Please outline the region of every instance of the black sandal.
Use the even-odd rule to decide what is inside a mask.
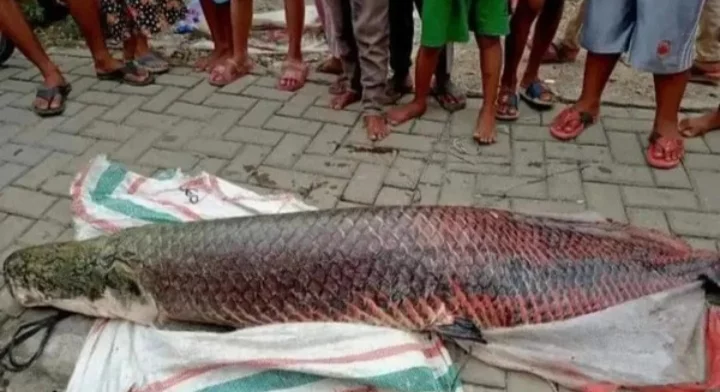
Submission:
[[[47,103],[47,107],[43,108],[33,105],[33,111],[40,116],[45,117],[60,115],[64,112],[66,105],[66,100],[72,89],[70,83],[63,85],[50,87],[42,86],[37,89],[36,98],[44,99]],[[60,104],[57,108],[52,108],[51,106],[57,96],[61,97]]]
[[[141,69],[134,62],[127,62],[122,67],[110,72],[97,72],[97,78],[100,80],[121,82],[133,86],[146,86],[154,83],[155,80],[153,75],[148,71],[147,78],[143,81],[133,80],[132,76],[139,77],[142,75],[140,73]]]
[[[451,113],[464,109],[466,106],[467,99],[465,94],[451,81],[447,81],[444,85],[437,85],[433,87],[431,94],[442,108]],[[442,98],[446,96],[451,96],[455,98],[457,102],[452,103]]]

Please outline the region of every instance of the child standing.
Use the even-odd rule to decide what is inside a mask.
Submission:
[[[230,0],[200,0],[201,9],[209,28],[214,47],[213,51],[209,56],[201,58],[195,63],[195,70],[199,72],[208,72],[223,62],[232,55],[232,28],[230,18]]]
[[[496,138],[495,108],[499,84],[502,59],[502,49],[500,39],[509,33],[509,5],[507,0],[425,0],[422,12],[422,24],[421,47],[418,53],[415,78],[416,84],[416,92],[414,100],[408,104],[391,110],[388,115],[391,124],[399,124],[423,115],[426,110],[431,81],[442,48],[449,43],[469,41],[469,31],[474,33],[479,48],[484,100],[477,121],[473,137],[478,143],[485,144],[494,143]]]

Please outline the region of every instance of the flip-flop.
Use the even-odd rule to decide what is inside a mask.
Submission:
[[[550,127],[550,134],[557,139],[564,141],[573,139],[577,137],[585,130],[596,122],[597,117],[588,112],[580,111],[570,105],[558,114],[553,121]],[[572,124],[572,127],[568,132],[567,127]]]
[[[160,55],[152,51],[140,57],[135,60],[137,64],[146,69],[153,74],[161,74],[165,73],[169,71],[170,67],[169,63],[163,59]]]
[[[685,152],[684,145],[684,141],[682,138],[676,139],[665,137],[653,131],[649,138],[649,145],[646,151],[646,160],[648,164],[654,168],[664,170],[672,169],[680,165]],[[677,158],[672,160],[666,159],[667,154],[674,151],[677,155]]]
[[[98,72],[96,75],[99,80],[111,81],[115,81],[134,86],[146,86],[154,83],[155,80],[152,74],[148,71],[147,77],[142,81],[135,80],[131,77],[141,77],[141,68],[137,66],[134,62],[126,62],[123,66],[115,70],[108,72]]]
[[[497,120],[508,121],[513,121],[517,120],[520,116],[519,109],[519,102],[518,95],[511,90],[507,89],[501,91],[498,98],[498,103],[495,116]],[[507,114],[508,109],[514,109],[515,114]],[[501,110],[504,106],[507,110],[501,111]]]
[[[436,85],[431,92],[432,95],[441,107],[451,113],[464,109],[466,106],[466,95],[451,81],[449,81],[442,86]],[[456,102],[450,103],[452,102],[442,99],[447,96],[451,96],[454,97]]]
[[[280,90],[294,92],[301,88],[305,85],[307,77],[309,73],[309,68],[307,64],[301,62],[287,61],[283,65],[282,74],[278,80],[276,87]],[[283,81],[293,81],[296,83],[283,85]]]
[[[49,87],[42,86],[37,89],[36,98],[41,98],[47,102],[47,108],[40,108],[34,105],[33,106],[33,111],[38,115],[42,117],[48,117],[62,114],[65,110],[67,97],[72,89],[71,85],[68,83],[64,85]],[[60,106],[56,108],[51,108],[51,104],[57,96],[61,97]]]
[[[241,66],[233,59],[227,59],[223,65],[218,65],[212,69],[208,78],[208,83],[216,87],[223,87],[235,81],[248,74],[252,68],[252,64],[249,60],[245,62],[245,64]]]
[[[546,84],[539,80],[535,80],[528,85],[525,89],[520,91],[520,96],[529,104],[538,108],[549,109],[553,107],[555,102],[555,94],[548,88]],[[550,100],[544,100],[541,98],[543,94],[548,94],[551,96]]]

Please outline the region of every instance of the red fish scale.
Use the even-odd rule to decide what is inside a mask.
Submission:
[[[379,208],[346,209],[202,222],[183,225],[151,226],[126,231],[118,237],[120,249],[132,249],[145,264],[140,274],[143,285],[153,293],[167,318],[241,326],[290,321],[357,321],[412,330],[430,330],[458,318],[469,319],[482,329],[562,320],[605,309],[610,306],[697,280],[703,273],[716,274],[720,267],[716,254],[691,251],[681,240],[618,223],[589,223],[526,216],[497,210],[462,207],[385,207]]]

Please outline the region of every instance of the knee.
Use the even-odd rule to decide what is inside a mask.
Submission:
[[[486,51],[495,48],[501,48],[501,41],[500,37],[480,35],[476,37],[479,50]]]

